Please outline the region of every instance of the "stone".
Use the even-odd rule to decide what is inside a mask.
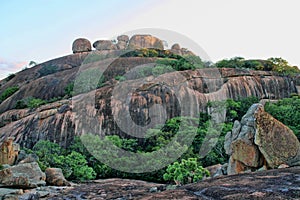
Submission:
[[[263,164],[260,152],[259,151],[257,146],[252,144],[251,145],[247,144],[244,140],[240,139],[238,139],[231,143],[232,149],[232,157],[233,159],[243,163],[245,165],[249,167],[261,167]]]
[[[118,49],[121,50],[125,50],[127,48],[128,42],[120,41],[118,41],[117,46]]]
[[[27,163],[38,162],[39,158],[36,154],[25,154],[25,157],[22,152],[22,157],[18,156],[18,159],[16,163],[18,164]]]
[[[274,168],[278,167],[282,164],[287,164],[291,159],[292,161],[295,157],[299,157],[300,144],[297,138],[291,129],[286,126],[264,111],[263,106],[259,104],[257,107],[255,114],[256,124],[255,144],[257,145],[260,151],[263,155],[267,162],[269,167]]]
[[[271,168],[277,168],[281,165],[295,166],[300,165],[300,144],[293,131],[266,112],[264,110],[262,104],[253,104],[242,118],[241,123],[235,122],[234,125],[233,130],[226,135],[224,145],[226,152],[230,157],[228,165],[228,174],[232,174],[244,172],[248,170],[259,170]]]
[[[19,150],[20,152],[20,148],[19,144],[13,142],[14,138],[10,137],[9,137],[1,144],[0,149],[0,165],[6,164],[13,165],[15,162],[18,156]]]
[[[45,179],[46,179],[45,175],[41,170],[36,162],[31,162],[33,163],[28,163],[20,164],[1,170],[0,171],[0,185],[7,187],[12,187],[25,188],[35,188],[39,186],[43,186],[46,184]]]
[[[215,165],[209,166],[204,169],[207,169],[210,173],[210,177],[215,177],[221,175],[222,173],[220,175],[220,173],[222,166],[221,164],[217,164]]]
[[[80,39],[76,39],[73,43],[72,48],[73,53],[78,53],[87,52],[91,51],[92,47],[91,48],[91,44],[89,40],[82,38],[78,38]]]
[[[119,41],[122,41],[127,43],[129,40],[129,36],[125,35],[121,35],[117,37],[118,42]]]
[[[26,193],[18,197],[19,200],[39,200],[40,198],[40,194],[37,192],[33,192],[35,193]]]
[[[282,164],[278,166],[278,169],[287,168],[290,166],[286,164]]]
[[[117,48],[117,46],[110,40],[97,40],[97,41],[93,43],[93,47],[97,50],[101,51],[104,50],[116,50]]]
[[[163,42],[159,39],[153,36],[149,35],[135,35],[130,38],[128,46],[128,49],[132,50],[136,49],[149,48],[159,49],[163,50],[164,49]]]
[[[171,50],[181,50],[181,48],[179,44],[177,43],[176,43],[172,45]]]
[[[61,169],[59,168],[47,168],[45,171],[46,176],[46,180],[47,184],[55,186],[69,186],[71,185],[65,178],[63,174]]]
[[[9,194],[16,194],[18,195],[23,194],[23,190],[22,189],[18,189],[4,188],[0,188],[0,200],[1,198],[2,197]]]
[[[233,157],[230,157],[229,164],[228,162],[227,174],[229,175],[243,173],[248,170],[248,167],[241,162],[237,160],[233,159]]]
[[[237,120],[235,120],[232,131],[227,133],[225,136],[224,147],[224,148],[226,152],[226,154],[231,155],[232,153],[231,143],[236,139],[237,139],[238,136],[241,128],[241,123]]]

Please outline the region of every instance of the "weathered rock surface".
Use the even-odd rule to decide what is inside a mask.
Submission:
[[[299,199],[300,185],[300,167],[293,167],[295,168],[278,169],[252,173],[248,173],[214,178],[202,181],[198,183],[186,185],[172,190],[166,190],[166,185],[133,180],[117,179],[98,180],[90,183],[77,185],[73,188],[67,189],[58,194],[54,194],[47,197],[47,199],[59,200],[62,199],[131,199],[143,199],[147,200],[154,199],[201,199],[205,200],[210,199],[265,199],[269,200],[280,199]],[[151,192],[155,187],[157,192]]]
[[[39,186],[42,186],[46,184],[45,179],[46,179],[45,175],[41,170],[36,162],[32,162],[34,163],[29,163],[19,164],[6,169],[0,170],[0,186],[8,187],[27,188],[35,188]]]
[[[163,50],[164,49],[163,42],[159,39],[153,36],[149,35],[135,35],[130,38],[128,46],[128,49],[134,49],[151,48],[159,49]]]
[[[63,174],[61,169],[59,168],[47,168],[45,171],[46,176],[46,180],[47,184],[55,186],[69,186],[71,185],[65,178]]]
[[[12,136],[21,146],[32,147],[38,140],[45,139],[56,142],[66,147],[75,135],[79,135],[85,132],[95,132],[103,134],[107,134],[114,133],[125,137],[125,135],[118,125],[114,118],[119,113],[121,114],[130,112],[131,117],[126,119],[132,120],[138,124],[143,124],[151,119],[149,111],[152,105],[157,104],[163,105],[166,109],[166,115],[157,116],[156,121],[165,121],[164,117],[169,118],[175,117],[180,115],[181,109],[178,98],[183,102],[191,102],[186,108],[192,116],[197,116],[197,109],[203,112],[208,101],[223,100],[229,98],[236,99],[240,97],[256,96],[262,99],[267,98],[272,98],[277,99],[287,97],[296,90],[291,79],[287,77],[276,76],[269,72],[263,72],[246,70],[228,69],[201,69],[193,71],[186,71],[169,73],[158,77],[149,77],[142,83],[135,80],[130,80],[118,84],[118,91],[127,91],[129,82],[136,90],[133,95],[129,105],[123,105],[118,101],[111,101],[112,93],[117,91],[116,85],[108,83],[107,85],[99,89],[95,93],[73,97],[73,100],[63,100],[53,103],[45,105],[35,110],[28,109],[12,110],[0,114],[0,119],[2,123],[0,141]],[[49,93],[43,90],[44,85],[52,85],[48,83],[43,83],[39,80],[49,81],[48,77],[56,78],[64,75],[64,78],[73,77],[77,74],[74,68],[62,74],[58,73],[50,75],[32,82],[35,88],[30,90],[28,86],[24,85],[19,91],[8,99],[9,103],[5,101],[0,106],[5,110],[14,104],[15,100],[29,96],[36,96],[46,100],[47,98],[41,94],[50,95],[53,89],[48,88]],[[135,66],[144,64],[155,61],[155,59],[125,58],[121,58],[115,61],[110,66],[106,72],[110,77],[114,77],[131,69]],[[83,124],[75,119],[80,118],[80,113],[90,113],[91,115],[85,118],[87,124],[95,123],[100,125],[90,127],[90,129],[83,130]],[[88,101],[81,101],[93,98],[94,109],[87,105]],[[61,89],[62,82],[58,82],[52,87]],[[60,78],[64,85],[67,85],[67,80]],[[243,127],[243,132],[251,131],[251,126],[248,130]],[[132,122],[124,120],[124,123],[129,124]],[[176,88],[177,95],[172,88]],[[114,70],[110,69],[111,66]]]
[[[294,133],[286,126],[274,118],[269,114],[265,112],[261,104],[255,104],[250,107],[248,111],[242,119],[240,124],[237,120],[234,124],[233,130],[226,134],[224,146],[226,152],[230,157],[228,169],[228,174],[232,174],[241,173],[250,170],[257,170],[265,165],[264,168],[276,168],[283,164],[286,164],[290,166],[300,165],[300,144]]]
[[[101,51],[104,50],[116,50],[117,48],[117,46],[110,40],[99,40],[93,43],[93,47],[97,50]]]
[[[24,150],[21,150],[19,153],[18,158],[17,156],[17,160],[15,164],[30,163],[34,162],[38,162],[39,159],[37,155],[35,154],[26,154]]]
[[[20,151],[20,145],[16,143],[13,142],[14,138],[10,137],[8,137],[7,140],[3,141],[3,142],[0,146],[0,165],[6,164],[11,165],[13,165],[17,159],[19,151]]]
[[[256,120],[256,131],[254,143],[257,145],[260,151],[263,155],[267,162],[269,167],[275,168],[282,164],[288,164],[290,167],[296,164],[300,165],[300,144],[298,140],[293,131],[266,112],[264,110],[262,106],[258,106],[254,116]],[[298,157],[298,161],[294,159]]]
[[[82,38],[78,38],[80,39],[76,39],[73,43],[72,48],[73,53],[78,53],[87,52],[91,51],[91,44],[89,40]]]
[[[127,35],[122,35],[117,37],[118,42],[117,44],[117,48],[121,50],[125,50],[126,49],[128,44],[129,38]]]
[[[195,55],[194,53],[185,48],[181,48],[179,44],[176,43],[171,47],[170,52],[171,52],[175,54],[183,56],[188,55]]]

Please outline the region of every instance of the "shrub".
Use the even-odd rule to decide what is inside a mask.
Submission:
[[[10,74],[5,78],[5,82],[6,80],[7,82],[14,78],[16,75],[14,74]]]
[[[94,179],[96,175],[95,171],[87,165],[88,163],[84,155],[78,152],[73,151],[69,153],[64,149],[57,144],[47,141],[42,140],[35,144],[33,148],[33,152],[39,157],[38,163],[42,170],[44,170],[49,167],[56,167],[61,168],[65,177],[72,180],[78,180],[80,181]]]
[[[178,185],[184,184],[197,182],[203,179],[203,177],[208,176],[210,175],[208,170],[204,169],[203,167],[198,165],[197,160],[196,158],[189,158],[188,160],[182,159],[182,161],[180,162],[175,162],[167,167],[166,172],[163,176],[164,180],[169,181],[173,181]]]
[[[126,80],[126,77],[118,75],[118,76],[115,77],[115,81],[116,80],[121,82]]]
[[[81,180],[79,181],[94,179],[96,176],[96,174],[93,168],[87,166],[87,162],[84,156],[81,154],[77,152],[73,151],[65,157],[64,161],[65,165],[66,165],[71,169],[72,173],[67,177],[65,178],[70,178],[73,180]]]
[[[1,102],[3,101],[12,95],[19,90],[19,87],[15,86],[14,87],[10,87],[5,90],[0,96],[0,100]]]

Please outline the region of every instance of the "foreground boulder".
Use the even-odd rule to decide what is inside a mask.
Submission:
[[[72,48],[73,53],[78,53],[87,52],[91,51],[91,44],[89,40],[82,38],[78,38],[80,39],[76,39],[73,43]]]
[[[293,131],[266,112],[264,110],[262,104],[253,104],[240,122],[236,121],[234,124],[233,130],[226,135],[224,146],[226,152],[230,157],[228,167],[228,174],[234,174],[249,171],[253,171],[263,167],[264,169],[273,168],[277,168],[282,164],[290,166],[300,165],[300,144]]]
[[[0,147],[0,165],[6,164],[11,165],[13,165],[15,162],[18,156],[19,150],[20,152],[20,148],[19,144],[13,142],[14,138],[10,137],[2,143]]]
[[[133,50],[134,49],[151,48],[159,49],[163,50],[164,49],[163,42],[159,39],[153,36],[149,35],[135,35],[131,37],[129,41],[128,48],[129,49]]]
[[[55,186],[69,186],[71,185],[65,178],[63,174],[61,169],[59,168],[47,168],[45,171],[46,176],[46,180],[47,184]]]
[[[8,187],[21,188],[35,188],[39,186],[42,186],[46,184],[45,179],[46,181],[45,173],[43,173],[36,162],[31,162],[33,163],[28,163],[20,164],[4,169],[0,171],[0,186]]]
[[[256,133],[254,143],[256,144],[266,160],[270,168],[276,168],[282,164],[286,164],[290,166],[296,165],[300,165],[300,144],[297,138],[291,129],[286,126],[277,120],[265,111],[261,105],[258,105],[255,113],[256,125]]]

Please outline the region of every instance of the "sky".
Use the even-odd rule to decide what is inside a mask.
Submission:
[[[166,29],[181,34],[199,45],[206,53],[211,61],[215,62],[222,59],[238,56],[249,59],[253,58],[266,59],[272,57],[281,57],[289,61],[293,65],[300,66],[299,48],[300,44],[300,14],[299,9],[300,2],[296,0],[210,0],[93,0],[86,1],[78,0],[28,0],[24,1],[14,0],[0,1],[0,79],[4,78],[9,74],[21,70],[31,61],[39,63],[72,53],[71,48],[73,40],[81,37],[89,39],[92,43],[99,39],[110,39],[124,33],[143,28],[150,28]]]

